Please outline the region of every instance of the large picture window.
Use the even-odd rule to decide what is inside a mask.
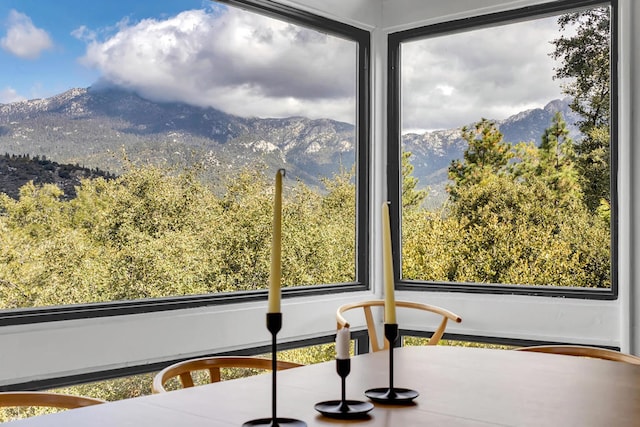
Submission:
[[[94,303],[121,303],[135,311],[265,296],[269,278],[274,179],[277,169],[284,169],[282,259],[282,287],[321,291],[320,285],[363,287],[366,280],[366,217],[369,79],[365,67],[369,53],[369,35],[366,31],[270,2],[232,1],[218,2],[170,1],[114,7],[98,4],[87,10],[68,0],[42,10],[42,6],[11,1],[0,6],[0,12],[9,24],[1,36],[3,68],[7,74],[0,100],[0,282],[0,312],[8,317],[22,309],[93,303],[81,312],[103,313],[119,306]],[[73,317],[72,308],[63,311]]]
[[[389,155],[396,167],[390,175],[390,190],[401,235],[397,238],[400,284],[407,287],[486,292],[515,292],[614,297],[616,281],[616,225],[615,4],[608,2],[566,1],[409,30],[390,35],[390,97],[395,103],[390,116]]]

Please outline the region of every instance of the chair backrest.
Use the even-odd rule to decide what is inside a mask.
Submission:
[[[514,350],[523,351],[548,353],[564,355],[588,357],[623,362],[640,365],[640,357],[612,350],[588,346],[570,345],[544,345],[540,346],[534,346],[518,348]]]
[[[153,393],[161,393],[166,392],[165,385],[167,381],[173,378],[178,377],[183,387],[194,387],[192,373],[196,371],[208,371],[210,383],[221,381],[220,368],[242,368],[266,370],[272,370],[272,360],[265,358],[241,356],[225,357],[227,356],[220,356],[218,357],[209,357],[187,360],[173,364],[165,368],[153,377],[152,390]],[[281,370],[304,366],[296,363],[278,360],[276,368]]]
[[[339,307],[336,313],[337,324],[339,329],[343,327],[350,327],[349,323],[343,315],[346,311],[358,308],[362,308],[364,311],[371,347],[374,352],[390,348],[387,340],[383,338],[383,345],[379,344],[378,336],[376,330],[376,325],[371,308],[377,306],[384,306],[385,301],[381,299],[379,300],[372,300],[346,304]],[[438,314],[442,316],[442,320],[439,326],[428,341],[427,345],[436,345],[443,336],[448,320],[452,320],[458,323],[462,321],[461,317],[447,310],[440,307],[421,303],[405,301],[395,301],[396,307],[416,309]]]
[[[49,392],[0,392],[0,407],[44,407],[66,409],[71,409],[105,403],[104,400],[94,398],[65,394]]]

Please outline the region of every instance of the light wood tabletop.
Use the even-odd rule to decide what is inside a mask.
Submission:
[[[640,366],[625,363],[561,355],[442,346],[395,348],[394,357],[394,386],[414,389],[420,393],[411,406],[375,405],[367,419],[354,421],[336,420],[324,417],[313,408],[316,403],[340,398],[340,379],[336,373],[336,363],[330,362],[277,372],[277,416],[300,419],[310,426],[358,425],[375,427],[404,426],[635,426],[640,425]],[[129,426],[186,427],[240,426],[249,420],[271,417],[271,373],[254,377],[229,381],[72,410],[9,423],[13,425],[39,427],[125,427]],[[369,401],[363,394],[366,389],[389,386],[388,351],[355,356],[351,363],[351,373],[347,378],[346,399]]]

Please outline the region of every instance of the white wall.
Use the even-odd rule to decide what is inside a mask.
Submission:
[[[0,385],[45,379],[51,377],[80,374],[99,370],[120,368],[169,360],[181,357],[191,357],[206,353],[231,351],[253,346],[267,345],[271,343],[271,338],[265,326],[267,301],[235,305],[210,307],[136,315],[57,322],[0,328]],[[371,297],[368,293],[358,293],[351,295],[328,295],[323,298],[286,300],[282,303],[283,327],[278,336],[279,342],[296,340],[328,335],[335,332],[335,310],[341,304]]]
[[[621,301],[620,322],[623,332],[623,341],[634,354],[640,354],[640,292],[638,288],[639,281],[637,268],[640,255],[640,229],[636,224],[640,210],[640,198],[638,194],[640,187],[640,174],[636,165],[640,165],[640,152],[637,145],[640,140],[640,80],[637,76],[640,72],[640,32],[638,28],[640,21],[640,6],[636,0],[621,0],[620,4],[621,40],[621,54],[620,67],[621,77],[619,90],[621,115],[620,138],[622,142],[620,157],[620,177],[623,184],[620,189],[620,196],[622,212],[620,219],[621,261],[621,281],[627,291]]]
[[[380,26],[382,15],[382,5],[380,0],[281,0],[280,3],[287,5],[296,7],[300,9],[366,29],[372,29]]]
[[[620,298],[616,301],[602,301],[498,295],[398,292],[396,298],[421,301],[446,307],[462,316],[463,323],[450,325],[446,331],[462,334],[619,346],[625,351],[640,352],[640,333],[637,329],[640,298],[632,289],[636,279],[633,267],[637,259],[636,242],[640,241],[640,231],[633,227],[633,220],[640,207],[634,190],[640,187],[640,177],[631,165],[640,163],[640,154],[630,141],[640,140],[640,90],[636,70],[640,70],[639,45],[640,35],[632,23],[640,23],[640,7],[632,0],[619,0],[622,11],[621,28],[620,88],[621,98],[619,178],[620,186]],[[0,328],[0,385],[162,361],[209,352],[220,352],[269,343],[269,335],[264,327],[266,302],[136,315]],[[333,334],[335,309],[341,304],[381,295],[380,249],[378,208],[386,197],[385,181],[386,89],[386,34],[410,23],[419,25],[470,13],[470,4],[484,13],[506,7],[519,7],[536,2],[488,0],[453,1],[387,0],[297,0],[301,8],[334,17],[345,13],[347,22],[364,28],[376,26],[373,32],[373,131],[372,214],[374,243],[372,269],[375,289],[370,293],[328,295],[320,298],[302,298],[283,301],[284,328],[278,336],[281,342]],[[437,321],[398,313],[401,327],[411,329],[433,329]]]

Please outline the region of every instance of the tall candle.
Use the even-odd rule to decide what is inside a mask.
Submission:
[[[350,345],[350,331],[348,327],[345,327],[337,330],[336,339],[336,359],[349,359],[350,357],[349,351]]]
[[[394,278],[392,252],[389,208],[389,204],[385,202],[382,207],[382,228],[383,258],[385,301],[384,309],[385,315],[385,323],[390,324],[396,324],[396,312],[394,290]]]
[[[281,233],[282,219],[282,179],[285,174],[285,169],[279,169],[276,174],[275,184],[274,207],[272,234],[271,261],[269,290],[268,297],[268,313],[279,313],[281,310]]]

